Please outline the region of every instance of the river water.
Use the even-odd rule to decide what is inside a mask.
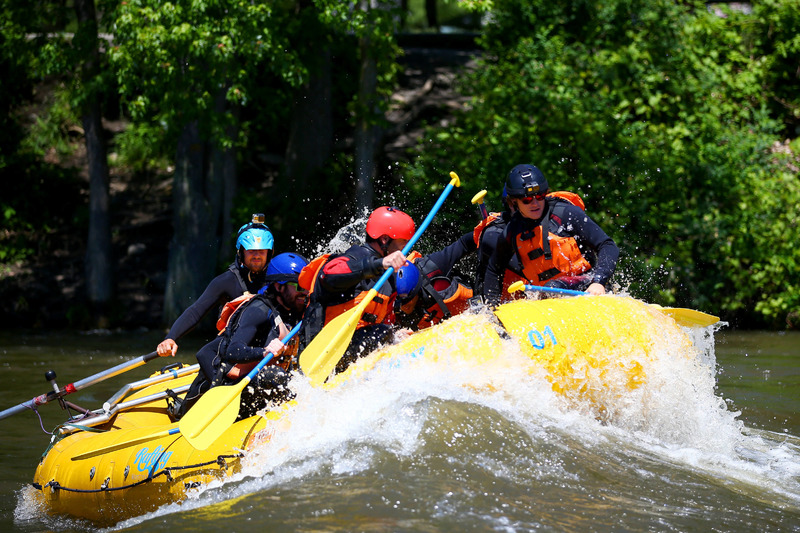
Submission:
[[[800,531],[800,333],[735,332],[722,329],[714,333],[693,331],[701,365],[668,366],[659,370],[670,377],[668,385],[655,388],[610,423],[602,423],[592,412],[564,405],[545,381],[490,367],[402,369],[383,373],[358,386],[334,391],[303,390],[290,427],[247,458],[243,473],[225,483],[196,490],[186,501],[119,524],[113,530],[136,531],[671,531]],[[54,369],[62,386],[151,351],[159,339],[155,332],[97,334],[0,332],[0,410],[51,390],[43,375]],[[0,420],[3,441],[0,470],[0,531],[87,531],[91,526],[48,516],[30,504],[28,485],[49,439],[45,433],[64,419],[60,408],[53,404],[40,407],[41,422],[33,411]],[[95,409],[126,382],[145,377],[167,360],[157,361],[69,396],[74,403]],[[178,359],[190,361],[201,340],[184,342]]]

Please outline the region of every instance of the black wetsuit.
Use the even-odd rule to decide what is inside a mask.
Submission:
[[[477,264],[474,285],[474,291],[476,295],[480,295],[484,293],[483,287],[484,287],[486,273],[488,268],[489,260],[497,248],[499,241],[504,239],[507,225],[511,219],[511,213],[507,210],[501,213],[499,218],[492,221],[484,228],[481,234],[480,241],[477,252]],[[508,269],[522,277],[522,272],[518,257],[515,253],[509,261]]]
[[[456,241],[441,250],[432,253],[424,257],[425,264],[422,270],[423,273],[428,279],[439,276],[450,276],[453,268],[461,259],[470,253],[474,252],[477,250],[472,231],[463,235]]]
[[[614,272],[619,255],[619,249],[612,239],[580,208],[560,200],[548,198],[544,216],[550,216],[549,231],[558,237],[573,237],[578,245],[583,255],[592,265],[592,269],[584,274],[585,284],[598,283],[606,286]],[[541,224],[541,220],[530,220],[516,213],[508,223],[502,237],[497,240],[494,252],[489,259],[483,289],[483,294],[489,304],[496,305],[500,303],[503,276],[510,263],[512,257],[516,255],[516,236]]]
[[[165,338],[177,340],[190,331],[198,324],[209,311],[242,295],[245,291],[255,294],[264,286],[265,271],[254,274],[236,261],[229,266],[227,270],[212,280],[200,297],[181,314],[173,324]]]
[[[256,295],[236,309],[223,333],[200,349],[196,356],[202,369],[186,396],[184,412],[207,390],[212,386],[233,384],[239,380],[230,380],[226,374],[236,364],[262,361],[264,354],[264,349],[272,340],[283,338],[279,326],[282,321],[289,330],[300,321],[301,316],[288,310],[279,303],[274,294]],[[292,393],[286,387],[290,374],[272,361],[256,375],[242,395],[242,405],[240,411],[240,418],[250,416],[265,406],[268,401],[282,401],[292,397]],[[280,362],[280,356],[274,362]]]

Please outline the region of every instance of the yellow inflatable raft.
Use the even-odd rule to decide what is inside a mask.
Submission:
[[[184,393],[198,368],[194,366],[153,376],[136,386],[129,385],[92,418],[65,424],[36,469],[33,485],[49,513],[90,520],[97,525],[109,525],[184,498],[188,489],[237,472],[241,458],[265,432],[271,421],[283,418],[293,401],[265,414],[236,422],[206,450],[196,450],[182,437],[168,414],[166,389]],[[666,341],[691,348],[691,341],[673,319],[653,307],[629,298],[606,296],[600,297],[514,301],[496,309],[496,318],[467,313],[412,335],[400,343],[376,352],[328,381],[324,387],[336,387],[344,381],[420,358],[433,362],[465,358],[478,363],[489,362],[513,343],[533,362],[530,369],[544,376],[567,402],[603,417],[615,399],[647,382],[648,361],[657,356],[657,348]],[[118,443],[129,443],[124,448],[114,449]]]

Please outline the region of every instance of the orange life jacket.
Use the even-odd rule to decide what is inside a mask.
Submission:
[[[237,308],[242,304],[252,299],[255,295],[245,291],[242,295],[224,304],[220,312],[216,325],[219,335],[223,334],[230,322],[230,320]]]
[[[378,293],[366,307],[355,329],[369,325],[382,323],[390,313],[393,299],[386,295]],[[312,293],[324,265],[332,258],[330,254],[326,254],[311,261],[301,272],[299,276],[299,285]],[[360,292],[352,299],[342,303],[325,306],[324,326],[338,316],[350,309],[354,308],[360,304],[370,291],[366,290]]]
[[[481,238],[483,232],[487,226],[496,220],[500,220],[502,213],[492,212],[489,215],[476,225],[473,231],[473,239],[476,246],[480,246]]]
[[[522,267],[523,273],[529,282],[535,285],[544,285],[547,281],[561,277],[578,275],[591,269],[591,265],[581,253],[574,237],[561,237],[547,233],[545,241],[543,237],[545,225],[549,224],[550,212],[542,222],[543,223],[530,230],[522,232],[516,236],[516,247]],[[566,201],[584,210],[584,204],[582,200],[577,194],[565,191],[557,191],[548,194],[548,198],[555,198],[559,201]]]
[[[425,292],[428,296],[427,300],[433,300],[418,323],[417,328],[422,329],[432,326],[451,316],[459,314],[465,311],[469,308],[468,300],[473,297],[473,290],[460,282],[459,278],[449,279],[443,275],[429,280],[425,278],[421,292]],[[418,304],[422,294],[417,294],[413,299],[400,307],[402,312],[411,315]]]
[[[428,305],[416,327],[420,329],[424,329],[454,315],[460,314],[469,308],[468,300],[473,297],[473,290],[465,284],[457,277],[449,278],[445,276],[428,277],[439,269],[426,268],[428,264],[436,266],[427,260],[418,251],[413,251],[406,257],[409,261],[416,264],[420,271],[421,285],[417,294],[411,300],[400,306],[400,310],[407,315],[412,315],[418,305]],[[424,303],[420,303],[421,297]]]

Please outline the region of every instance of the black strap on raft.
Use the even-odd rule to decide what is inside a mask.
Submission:
[[[78,489],[66,487],[61,485],[55,480],[48,482],[43,486],[37,483],[30,484],[38,490],[43,490],[46,488],[50,488],[54,490],[60,490],[79,493],[92,493],[109,492],[127,489],[141,485],[152,481],[156,478],[165,475],[170,482],[174,480],[171,472],[202,467],[216,464],[225,469],[228,467],[227,459],[238,459],[244,456],[242,453],[233,455],[220,455],[216,459],[202,463],[192,465],[180,466],[165,468],[156,473],[151,473],[147,478],[134,483],[118,487],[108,487],[109,478],[106,479],[100,489]],[[191,488],[198,485],[192,483],[186,483],[186,488]]]

